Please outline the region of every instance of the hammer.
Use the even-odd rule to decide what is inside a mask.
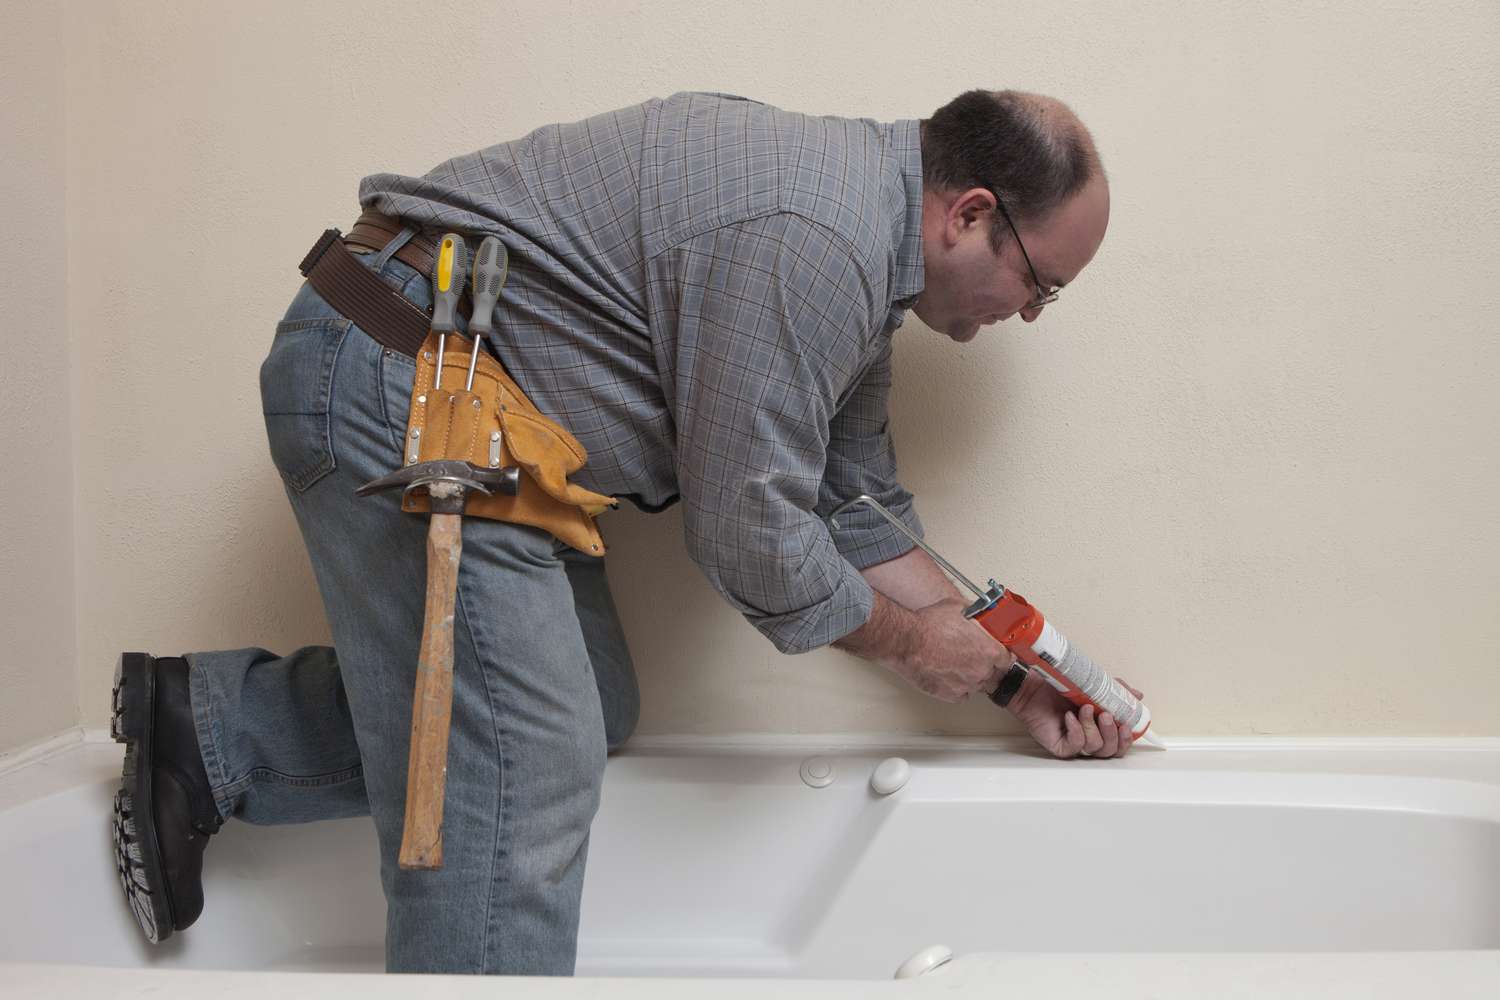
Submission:
[[[404,495],[424,490],[432,503],[427,545],[426,601],[413,707],[404,826],[398,864],[404,869],[434,870],[442,867],[442,823],[453,683],[454,619],[458,569],[462,547],[461,522],[469,493],[517,495],[519,487],[519,468],[480,468],[468,462],[446,460],[409,465],[358,488],[360,496],[400,487]]]

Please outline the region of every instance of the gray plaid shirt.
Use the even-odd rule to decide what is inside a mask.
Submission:
[[[576,434],[590,455],[578,484],[658,511],[681,498],[687,549],[715,588],[784,652],[800,652],[833,642],[866,622],[874,593],[857,570],[907,552],[912,544],[866,507],[843,516],[832,538],[821,519],[842,499],[872,493],[920,534],[911,496],[899,483],[887,416],[892,334],[923,283],[919,123],[804,116],[726,94],[679,94],[572,123],[544,127],[520,139],[449,160],[420,179],[381,173],[361,182],[360,204],[426,228],[497,235],[509,250],[511,271],[496,318],[496,351],[536,406]]]

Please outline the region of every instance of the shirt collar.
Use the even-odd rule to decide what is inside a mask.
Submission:
[[[895,252],[891,291],[893,300],[905,308],[924,288],[924,259],[922,235],[923,178],[919,122],[915,120],[902,120],[891,124],[890,147],[900,174],[900,181],[904,190],[905,213],[893,231]]]

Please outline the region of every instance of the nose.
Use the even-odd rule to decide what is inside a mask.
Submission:
[[[1018,313],[1025,323],[1033,323],[1040,315],[1044,307],[1039,305],[1032,307],[1028,307],[1021,309]]]

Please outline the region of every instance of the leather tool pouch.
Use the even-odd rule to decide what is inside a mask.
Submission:
[[[574,436],[538,411],[493,357],[480,349],[471,391],[465,391],[472,342],[459,334],[449,334],[445,342],[441,388],[433,389],[438,336],[431,332],[419,351],[403,457],[406,464],[432,460],[464,460],[482,468],[515,465],[520,468],[520,490],[516,496],[471,494],[464,515],[530,525],[550,532],[561,541],[589,555],[602,556],[606,548],[593,518],[617,501],[567,482],[567,477],[583,466],[588,454]],[[403,511],[429,512],[429,498],[414,493],[403,500]]]

